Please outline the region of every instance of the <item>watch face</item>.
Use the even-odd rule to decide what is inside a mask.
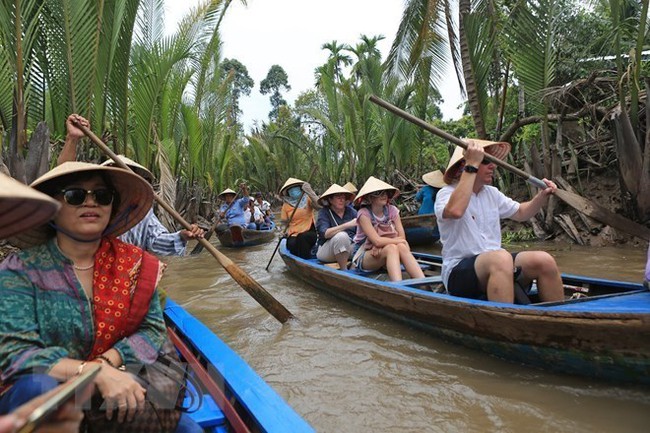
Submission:
[[[478,172],[478,168],[470,165],[464,167],[464,171],[471,173],[476,173]]]

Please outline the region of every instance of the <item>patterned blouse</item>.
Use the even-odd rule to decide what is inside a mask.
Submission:
[[[10,383],[16,380],[17,375],[29,373],[47,373],[61,358],[87,359],[93,346],[94,329],[91,304],[74,272],[73,263],[61,253],[53,238],[45,244],[31,248],[10,256],[0,264],[0,383]],[[120,354],[125,364],[154,362],[165,337],[165,326],[158,294],[156,289],[149,305],[149,309],[137,332],[119,341],[113,346]]]

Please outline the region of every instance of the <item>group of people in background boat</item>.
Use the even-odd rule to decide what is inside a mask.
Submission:
[[[284,199],[281,216],[282,221],[288,222],[287,235],[287,247],[291,253],[302,258],[310,258],[315,255],[319,260],[326,262],[336,261],[341,269],[353,268],[358,271],[371,272],[385,267],[391,281],[402,281],[402,265],[410,278],[424,278],[424,274],[410,250],[399,215],[399,209],[389,202],[400,194],[398,189],[374,177],[370,177],[355,196],[351,191],[334,183],[318,198],[308,183],[294,177],[287,180],[280,191]],[[318,217],[314,222],[313,211],[318,209]]]
[[[269,202],[264,200],[261,192],[256,192],[255,197],[249,196],[248,186],[243,183],[239,186],[243,197],[237,198],[239,194],[232,189],[228,188],[221,192],[218,196],[222,201],[217,214],[218,221],[221,223],[217,225],[217,232],[226,230],[230,227],[235,226],[252,230],[269,230],[272,226],[272,222],[271,207]]]

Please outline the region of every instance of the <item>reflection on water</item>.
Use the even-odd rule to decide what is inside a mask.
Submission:
[[[557,432],[646,432],[650,423],[650,390],[548,373],[513,364],[433,338],[420,331],[341,301],[293,278],[277,254],[268,273],[264,269],[275,247],[275,242],[242,250],[221,250],[244,269],[300,320],[282,326],[247,294],[207,252],[191,257],[163,259],[170,264],[163,282],[172,297],[205,323],[229,344],[319,432],[369,432],[384,431],[417,432]],[[634,281],[642,281],[646,250],[615,247],[592,249],[536,243],[523,248],[545,249],[555,256],[563,272]]]

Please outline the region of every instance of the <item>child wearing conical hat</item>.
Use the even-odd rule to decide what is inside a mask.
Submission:
[[[353,265],[360,271],[374,271],[386,266],[390,281],[402,281],[401,265],[403,265],[411,278],[424,278],[424,274],[410,250],[399,215],[399,210],[389,201],[399,195],[399,190],[389,184],[371,176],[366,182],[356,196],[355,203],[360,206],[357,216],[357,231],[354,239],[356,251],[353,257]]]

